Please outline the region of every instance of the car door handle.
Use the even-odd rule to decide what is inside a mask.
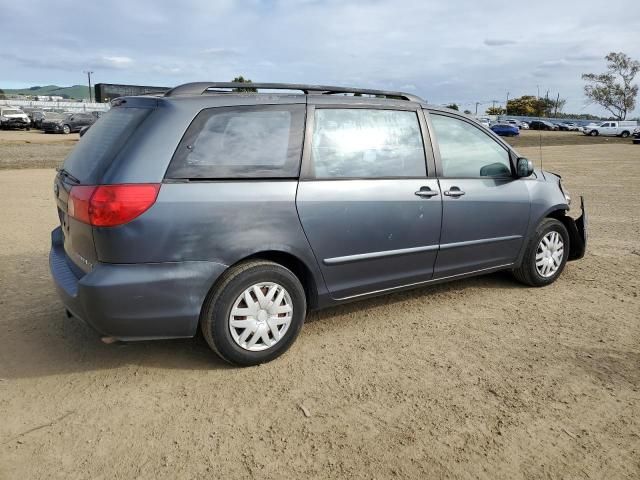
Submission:
[[[421,189],[415,192],[415,195],[425,198],[430,198],[439,194],[439,192],[435,190],[432,190],[428,187],[421,187]]]
[[[456,198],[465,195],[466,192],[462,191],[459,187],[454,186],[444,192],[444,195]]]

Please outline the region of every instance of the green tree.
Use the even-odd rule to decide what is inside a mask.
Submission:
[[[508,111],[510,115],[521,116],[527,116],[550,117],[555,115],[561,112],[567,100],[556,97],[556,99],[542,98],[537,98],[536,96],[526,95],[508,100]]]
[[[236,77],[232,80],[232,82],[237,83],[247,83],[249,84],[253,82],[249,79],[245,79],[241,74],[240,76]],[[235,88],[234,91],[241,92],[257,92],[256,88],[247,87],[245,88]]]
[[[627,113],[634,110],[639,86],[631,84],[640,69],[640,62],[633,60],[622,52],[611,52],[605,58],[607,62],[607,72],[600,74],[589,73],[582,75],[582,79],[588,82],[584,89],[586,97],[593,103],[599,104],[620,120],[626,119]]]
[[[0,99],[6,99],[6,97],[5,93],[1,88],[0,90]]]
[[[450,104],[445,107],[454,110],[459,111],[459,106],[457,104],[453,103]]]
[[[488,107],[486,110],[486,114],[491,115],[500,115],[505,113],[505,111],[503,108],[499,107],[495,107],[491,106],[493,107]]]

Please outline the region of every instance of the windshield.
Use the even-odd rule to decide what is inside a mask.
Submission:
[[[2,110],[2,115],[12,115],[23,114],[23,112],[19,110],[13,109],[9,109],[5,110]]]

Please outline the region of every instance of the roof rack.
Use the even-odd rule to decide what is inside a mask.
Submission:
[[[423,99],[415,95],[402,92],[368,89],[317,85],[297,84],[275,83],[252,83],[230,82],[194,82],[180,85],[166,92],[163,96],[167,97],[189,95],[201,95],[207,93],[229,93],[228,91],[211,89],[245,89],[250,88],[276,90],[297,90],[301,91],[305,94],[323,95],[349,93],[356,94],[380,96],[417,102],[424,102]]]

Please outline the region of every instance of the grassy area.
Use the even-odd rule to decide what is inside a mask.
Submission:
[[[545,131],[523,130],[518,137],[503,137],[509,144],[515,147],[533,147],[541,145],[546,146],[581,145],[606,144],[628,144],[632,142],[629,138],[625,139],[617,137],[595,136],[596,137],[588,136],[578,132],[554,131]]]
[[[41,86],[22,89],[3,89],[6,95],[13,94],[34,95],[32,96],[41,95],[66,96],[71,99],[80,99],[89,98],[89,90],[87,86],[80,85],[76,85],[68,87],[62,87],[55,85],[49,85],[45,86]]]

